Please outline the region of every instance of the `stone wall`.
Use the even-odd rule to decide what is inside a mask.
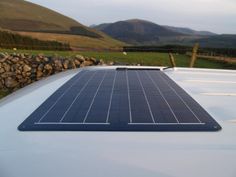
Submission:
[[[25,86],[41,79],[62,71],[70,69],[74,69],[76,68],[97,65],[102,65],[104,61],[91,58],[84,57],[80,55],[71,58],[53,57],[47,57],[43,55],[36,55],[36,56],[25,54],[10,54],[0,53],[0,89],[8,90],[12,91],[21,88]]]

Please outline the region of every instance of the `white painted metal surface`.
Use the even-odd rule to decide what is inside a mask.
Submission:
[[[211,114],[218,122],[222,126],[222,130],[218,132],[117,132],[21,132],[16,129],[26,118],[58,88],[76,74],[80,70],[75,70],[58,74],[20,90],[0,101],[0,177],[101,177],[200,177],[236,177],[236,109],[235,105],[236,101],[236,71],[198,69],[176,68],[163,71],[183,88]],[[90,69],[100,69],[91,67]]]

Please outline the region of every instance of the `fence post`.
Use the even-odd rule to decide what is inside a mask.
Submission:
[[[190,64],[190,68],[193,68],[197,58],[197,53],[199,48],[199,44],[197,43],[196,43],[193,48],[191,60]]]
[[[172,67],[176,67],[175,59],[172,53],[169,53],[169,57],[170,61]]]

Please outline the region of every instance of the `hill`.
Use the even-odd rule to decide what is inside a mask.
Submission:
[[[157,46],[166,45],[176,45],[191,46],[198,41],[202,47],[225,48],[223,47],[230,48],[235,48],[236,40],[235,35],[220,35],[207,31],[199,31],[188,28],[165,26],[160,25],[150,22],[142,20],[137,19],[135,20],[131,20],[121,21],[113,23],[106,23],[92,27],[103,32],[111,36],[116,39],[135,45],[143,46],[144,45],[148,46],[153,45]]]
[[[184,34],[176,32],[175,32],[166,28],[151,22],[143,20],[135,19],[133,20],[121,21],[113,23],[102,24],[94,27],[94,28],[103,32],[116,39],[132,44],[157,44],[160,40],[161,37],[172,37],[181,36]]]
[[[74,20],[61,14],[47,8],[22,0],[0,0],[0,28],[6,29],[35,38],[42,40],[59,41],[64,43],[68,43],[71,45],[75,45],[74,48],[81,47],[86,48],[90,48],[94,47],[97,48],[101,48],[121,47],[126,44],[119,41],[115,40],[108,36],[103,33],[85,26]]]
[[[166,26],[162,26],[164,27],[175,32],[176,32],[188,35],[198,35],[205,36],[209,36],[218,35],[215,33],[213,33],[209,31],[199,31],[188,28],[178,27]]]
[[[34,50],[32,49],[43,50],[71,50],[69,44],[66,44],[55,41],[45,41],[37,39],[30,37],[17,34],[13,33],[9,31],[3,30],[0,29],[0,48],[6,48],[13,49],[11,48],[23,49],[27,49]]]
[[[100,35],[92,30],[72,19],[56,12],[46,8],[26,1],[20,0],[0,0],[0,27],[6,29],[16,31],[45,32],[60,33],[73,34],[89,36],[94,37],[101,37]]]
[[[43,40],[57,41],[63,43],[69,43],[72,49],[75,50],[120,50],[123,46],[128,45],[124,43],[114,39],[106,35],[102,34],[102,38],[94,38],[86,36],[78,35],[62,34],[50,33],[30,32],[18,32],[18,34],[35,38]]]

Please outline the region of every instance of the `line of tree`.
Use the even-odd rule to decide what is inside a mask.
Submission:
[[[55,41],[44,41],[33,38],[32,37],[24,36],[6,31],[0,31],[0,48],[6,48],[10,49],[14,48],[21,49],[40,50],[71,50],[69,44],[62,43]]]
[[[128,52],[153,52],[168,53],[168,52],[172,53],[185,54],[188,52],[192,52],[192,46],[171,45],[170,45],[166,45],[162,46],[127,46],[123,48],[123,51]],[[223,56],[236,57],[236,48],[201,48],[201,45],[200,48],[198,52],[199,53],[207,55],[216,56]]]

